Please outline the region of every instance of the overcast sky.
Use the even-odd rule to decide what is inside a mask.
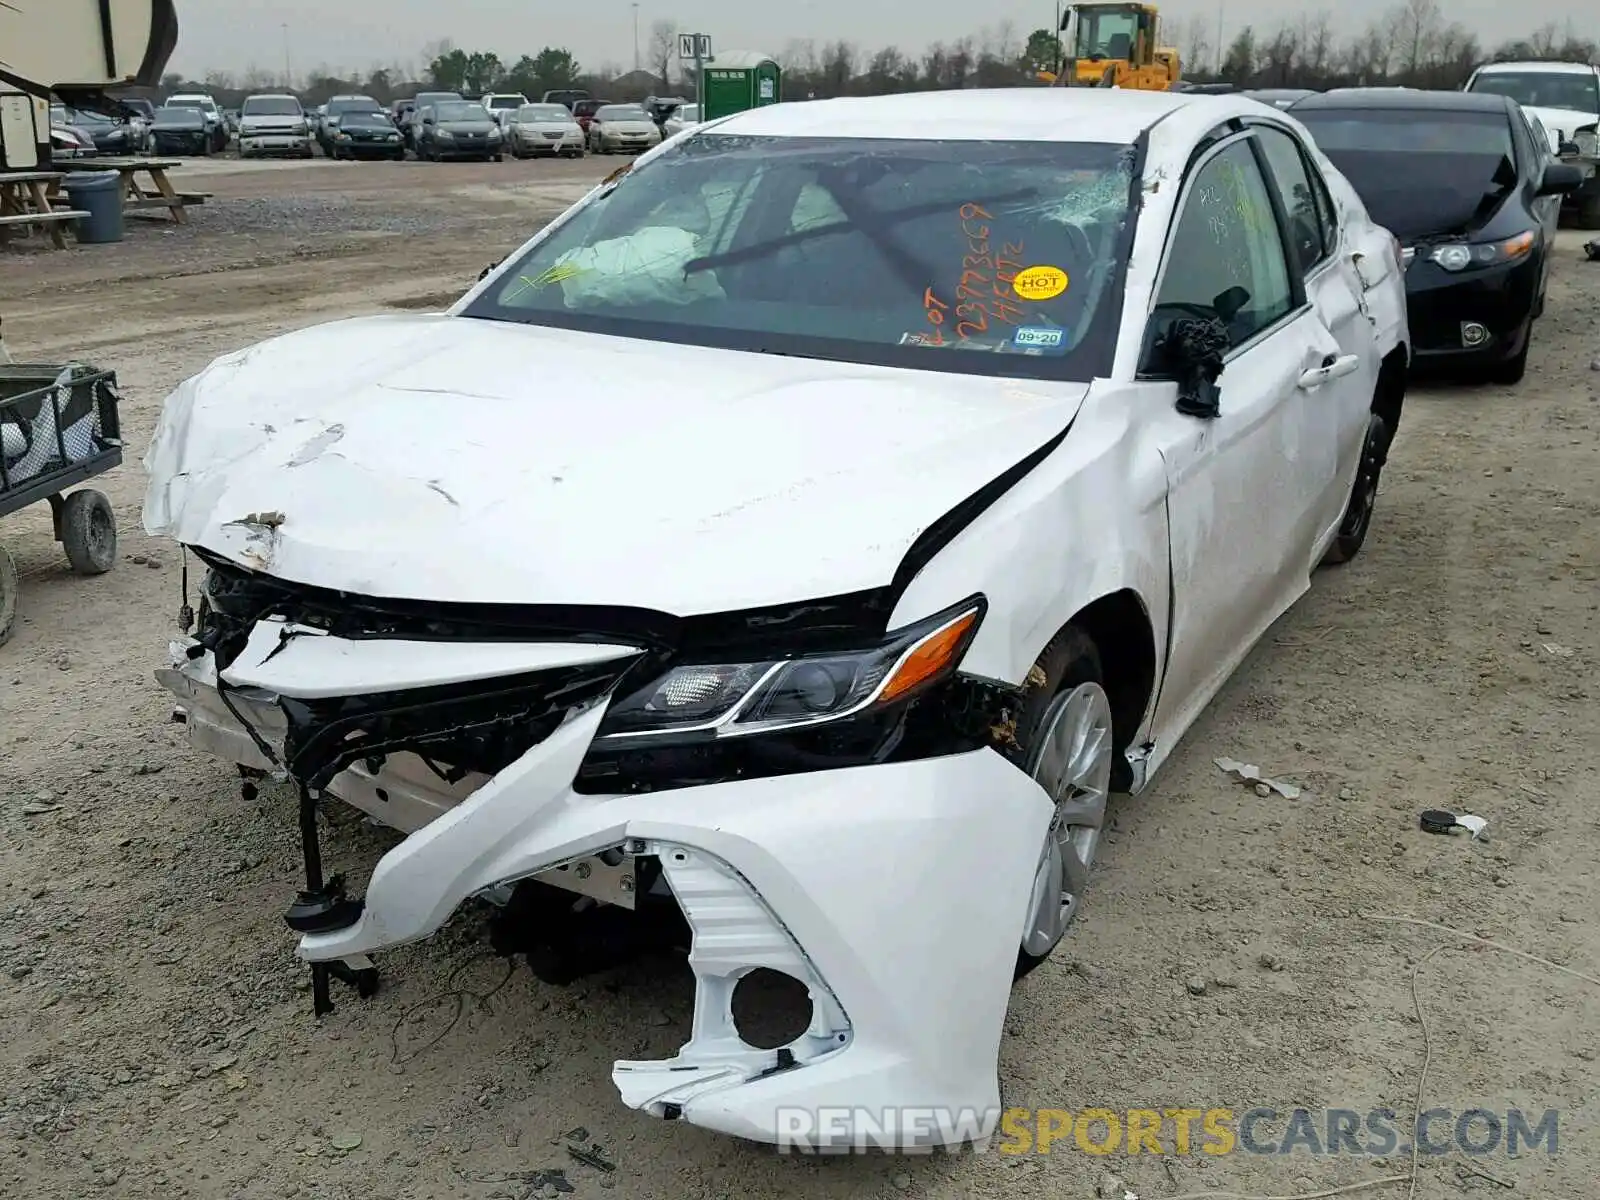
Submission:
[[[936,41],[952,41],[1008,19],[1020,33],[1051,24],[1055,0],[865,0],[663,0],[635,5],[625,0],[340,0],[177,0],[181,35],[171,69],[198,75],[209,70],[240,72],[253,67],[280,74],[285,68],[285,42],[294,74],[301,76],[317,66],[347,69],[420,61],[422,47],[446,38],[465,49],[489,49],[508,61],[547,45],[567,46],[584,67],[633,66],[635,8],[642,52],[648,61],[649,30],[658,19],[712,35],[714,49],[752,49],[779,56],[790,39],[847,40],[871,49],[891,43],[915,52]],[[1598,31],[1578,21],[1580,11],[1596,9],[1591,0],[1440,0],[1441,9],[1491,42],[1526,34],[1545,22],[1573,20],[1586,37]],[[1392,0],[1222,0],[1221,15],[1229,36],[1247,21],[1269,28],[1308,11],[1329,10],[1352,32],[1390,6]],[[1165,0],[1158,5],[1167,20],[1203,17],[1213,26],[1219,15],[1218,0]]]

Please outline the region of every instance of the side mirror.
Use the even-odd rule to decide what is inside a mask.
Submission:
[[[1573,157],[1581,154],[1581,149],[1574,141],[1563,141],[1559,143],[1557,150],[1557,156],[1562,158]]]
[[[1538,191],[1539,196],[1563,195],[1573,192],[1581,186],[1585,179],[1585,171],[1577,165],[1562,163],[1550,163],[1545,167]]]
[[[1208,420],[1220,416],[1220,392],[1217,381],[1222,373],[1230,338],[1226,323],[1221,316],[1178,316],[1160,329],[1151,346],[1151,367],[1163,375],[1175,379],[1178,385],[1177,410],[1182,414]],[[1184,306],[1185,311],[1199,311],[1198,307]]]

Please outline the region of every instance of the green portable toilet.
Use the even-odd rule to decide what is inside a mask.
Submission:
[[[717,54],[705,66],[705,94],[702,100],[701,120],[706,121],[761,106],[777,103],[781,98],[781,70],[770,56],[754,52],[735,51]]]

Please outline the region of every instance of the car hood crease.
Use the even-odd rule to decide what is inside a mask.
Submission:
[[[448,316],[405,315],[354,319],[292,333],[220,359],[169,396],[147,456],[146,528],[280,578],[369,596],[449,602],[636,606],[683,615],[764,606],[885,586],[920,532],[1063,431],[1081,406],[1087,385],[1015,381],[727,351]]]

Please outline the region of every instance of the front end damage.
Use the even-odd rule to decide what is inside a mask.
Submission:
[[[746,621],[738,636],[633,610],[551,611],[375,600],[284,581],[195,549],[210,570],[161,678],[193,743],[255,775],[289,780],[299,789],[307,880],[287,918],[312,969],[317,1012],[330,1010],[330,978],[373,990],[371,955],[433,934],[469,899],[493,905],[496,949],[523,955],[540,978],[561,983],[674,939],[686,943],[696,986],[692,1036],[672,1060],[616,1063],[612,1078],[628,1106],[755,1140],[780,1141],[796,1110],[836,1109],[872,1115],[874,1136],[925,1142],[923,1126],[895,1129],[896,1111],[998,1109],[997,1052],[1029,894],[1052,809],[1041,790],[998,749],[1015,695],[953,671],[982,616],[981,597],[931,619],[870,657],[855,654],[865,627],[841,601]],[[408,835],[381,858],[359,896],[323,866],[316,811],[331,796]],[[805,990],[812,1011],[804,1030],[778,1046],[754,1044],[734,1020],[734,992],[755,972],[776,972]],[[759,702],[670,728],[651,727],[651,705],[740,671]],[[826,720],[779,719],[841,662],[865,663],[860,703],[840,691]],[[788,628],[785,645],[754,653],[749,631]],[[850,1124],[832,1123],[829,1137],[852,1138]]]

